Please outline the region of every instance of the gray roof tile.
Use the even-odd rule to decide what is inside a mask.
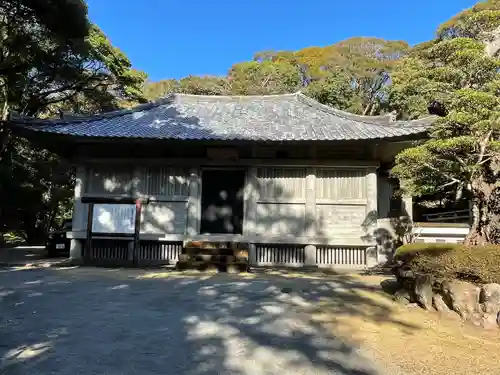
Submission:
[[[425,133],[434,117],[406,122],[391,122],[390,116],[359,116],[325,106],[300,93],[291,94],[260,96],[209,96],[178,94],[172,94],[163,99],[128,110],[121,110],[90,117],[75,117],[65,120],[40,120],[21,118],[11,118],[10,122],[15,126],[35,131],[73,136],[189,140],[251,140],[260,141],[347,140],[376,139],[398,137]]]

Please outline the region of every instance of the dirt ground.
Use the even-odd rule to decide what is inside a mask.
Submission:
[[[380,290],[359,289],[353,292],[373,301],[373,304],[353,297],[348,303],[352,303],[351,309],[365,309],[366,317],[359,314],[350,314],[349,310],[334,302],[324,299],[316,311],[314,319],[326,323],[335,334],[348,338],[371,349],[377,359],[389,367],[395,364],[407,374],[444,375],[452,374],[457,375],[500,375],[500,331],[486,331],[468,324],[464,324],[453,314],[443,316],[436,312],[428,312],[416,307],[401,306],[393,302]],[[373,276],[353,276],[367,285],[377,286],[388,277]],[[376,316],[383,312],[389,314],[391,319],[380,319]],[[386,305],[387,310],[381,308]]]
[[[493,332],[462,324],[458,319],[395,304],[380,288],[380,282],[388,277],[345,274],[330,275],[284,271],[268,271],[238,275],[114,269],[80,268],[59,269],[18,267],[0,270],[0,373],[11,374],[153,374],[168,373],[202,375],[215,374],[268,374],[409,375],[496,375],[500,374],[500,332]]]
[[[336,288],[347,289],[342,282],[301,280],[269,275],[186,274],[167,272],[157,275],[151,272],[127,269],[13,267],[0,270],[0,374],[73,375],[151,375],[156,374],[197,375],[391,375],[360,347],[325,330],[323,324],[312,321],[310,312],[322,296],[336,295]]]
[[[403,306],[392,301],[390,297],[381,290],[380,283],[391,276],[366,276],[345,272],[334,276],[329,275],[277,270],[264,273],[268,276],[293,280],[309,280],[312,285],[327,284],[330,288],[338,282],[335,294],[319,298],[312,312],[312,319],[330,330],[336,336],[370,350],[371,354],[392,374],[421,375],[476,375],[500,375],[500,331],[488,331],[463,322],[453,313],[443,315],[411,306]],[[148,277],[162,277],[161,273],[150,273]],[[260,276],[249,274],[247,278],[257,278]]]

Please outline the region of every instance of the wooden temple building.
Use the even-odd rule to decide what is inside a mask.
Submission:
[[[160,100],[127,110],[120,110],[90,117],[77,117],[55,120],[38,120],[12,117],[10,121],[12,130],[69,160],[76,168],[75,200],[71,238],[71,259],[116,264],[159,264],[176,262],[187,242],[202,241],[221,246],[246,246],[252,265],[272,265],[365,268],[385,260],[384,249],[377,234],[387,226],[387,218],[394,214],[411,217],[411,198],[406,198],[396,207],[392,199],[394,184],[386,173],[397,153],[425,134],[434,117],[411,121],[396,121],[390,116],[359,116],[325,106],[300,93],[280,95],[258,96],[207,96],[172,94]]]

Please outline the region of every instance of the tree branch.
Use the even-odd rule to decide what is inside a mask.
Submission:
[[[455,180],[450,182],[446,184],[445,184],[440,187],[442,190],[442,188],[446,188],[446,187],[454,185],[459,183],[459,181],[457,180]]]
[[[460,183],[461,181],[445,173],[437,168],[433,166],[428,163],[424,163],[425,166],[434,171],[445,177],[455,183]]]
[[[265,85],[266,87],[271,78],[271,74],[269,74],[262,83],[261,86],[263,88],[265,88]]]
[[[464,167],[467,168],[467,165],[463,159],[457,155],[454,155],[455,159]]]
[[[480,142],[480,152],[477,163],[479,164],[483,161],[487,146],[493,131],[494,130],[490,130],[486,135],[484,139]]]

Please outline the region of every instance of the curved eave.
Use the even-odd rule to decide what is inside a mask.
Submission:
[[[101,136],[77,135],[45,131],[36,129],[20,124],[10,123],[8,127],[10,128],[12,132],[28,139],[33,139],[41,137],[47,140],[60,141],[73,143],[100,142],[149,142],[153,143],[164,142],[206,143],[266,143],[273,144],[288,143],[292,144],[319,143],[368,142],[373,142],[386,141],[395,142],[420,139],[427,137],[428,129],[424,129],[399,135],[380,137],[363,137],[344,139],[283,139],[279,140],[260,138],[261,139],[234,137],[221,138],[217,137],[200,139],[192,138],[171,138],[116,136]]]
[[[212,96],[177,94],[172,94],[165,98],[129,109],[110,112],[90,117],[70,117],[57,120],[42,120],[10,117],[11,127],[21,128],[25,131],[86,139],[125,139],[170,141],[243,142],[293,142],[350,141],[396,139],[425,134],[434,117],[429,117],[412,121],[393,121],[392,115],[378,116],[361,116],[338,110],[322,104],[300,93],[291,94],[259,96]]]

